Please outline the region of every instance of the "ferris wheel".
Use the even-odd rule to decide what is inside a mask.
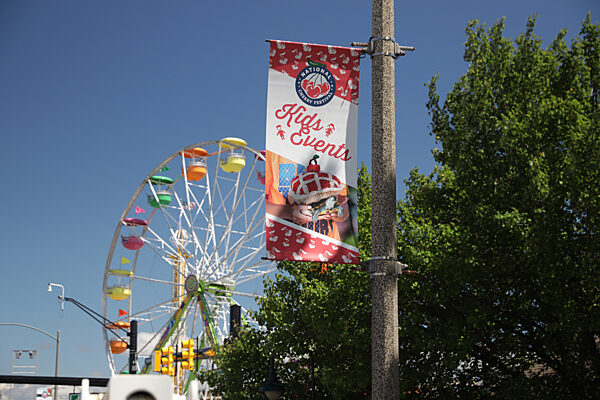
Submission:
[[[126,343],[112,335],[111,330],[127,327],[132,319],[138,323],[138,356],[150,360],[155,351],[168,346],[175,346],[184,340],[194,339],[199,347],[216,350],[229,335],[229,310],[232,305],[239,305],[245,323],[253,323],[245,311],[256,305],[255,300],[262,292],[262,277],[275,269],[275,264],[261,257],[265,254],[264,215],[264,154],[247,146],[243,139],[226,138],[221,140],[202,142],[179,150],[157,165],[144,179],[125,208],[119,220],[110,247],[105,269],[102,293],[102,313],[105,318],[116,323],[102,327],[108,363],[113,374],[125,373],[129,364]],[[194,373],[187,371],[175,378],[175,384],[182,387]],[[140,363],[138,370],[144,373],[152,372],[152,365]],[[199,363],[201,368],[210,368],[210,358]]]

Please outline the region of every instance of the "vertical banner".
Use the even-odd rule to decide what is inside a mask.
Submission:
[[[359,264],[357,214],[357,122],[360,49],[280,41],[270,41],[266,134],[266,170],[265,174],[267,258],[277,260],[309,261],[346,264]]]

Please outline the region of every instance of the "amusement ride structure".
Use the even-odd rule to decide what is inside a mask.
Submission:
[[[261,257],[265,254],[264,189],[264,154],[247,146],[243,139],[226,138],[221,140],[204,142],[183,148],[161,162],[144,178],[120,217],[111,243],[104,273],[102,307],[103,318],[115,322],[102,326],[108,363],[113,374],[126,373],[128,365],[127,353],[128,343],[112,334],[116,330],[128,328],[133,320],[138,323],[137,348],[140,359],[147,359],[136,368],[141,373],[161,372],[173,376],[176,392],[184,394],[199,368],[214,368],[211,358],[229,335],[229,311],[232,304],[241,306],[243,323],[254,323],[246,313],[248,307],[255,305],[255,298],[262,293],[262,277],[275,269],[275,264]],[[162,364],[162,360],[172,360],[180,361],[188,357],[190,361],[171,369]],[[209,388],[204,388],[203,399],[212,399]]]

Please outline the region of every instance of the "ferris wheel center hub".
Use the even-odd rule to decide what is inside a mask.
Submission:
[[[184,286],[187,293],[192,294],[197,293],[199,288],[199,283],[198,279],[195,275],[191,274],[186,278]]]

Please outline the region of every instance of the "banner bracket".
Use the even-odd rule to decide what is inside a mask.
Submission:
[[[408,46],[403,46],[398,44],[393,37],[385,36],[380,37],[371,37],[368,43],[355,42],[351,43],[351,46],[358,47],[362,47],[362,51],[367,54],[372,58],[378,56],[390,56],[394,59],[396,59],[400,56],[404,56],[406,53],[406,51],[414,51],[416,47]],[[381,40],[390,41],[394,44],[394,52],[375,52],[374,47],[374,42],[381,41]]]
[[[406,274],[417,274],[417,272],[406,268],[410,267],[406,264],[401,262],[394,258],[385,256],[377,256],[369,259],[365,261],[361,262],[361,266],[365,267],[371,278],[371,279],[376,276],[396,276]],[[395,271],[391,272],[375,272],[371,262],[376,260],[380,260],[391,261],[395,263],[394,265]]]

